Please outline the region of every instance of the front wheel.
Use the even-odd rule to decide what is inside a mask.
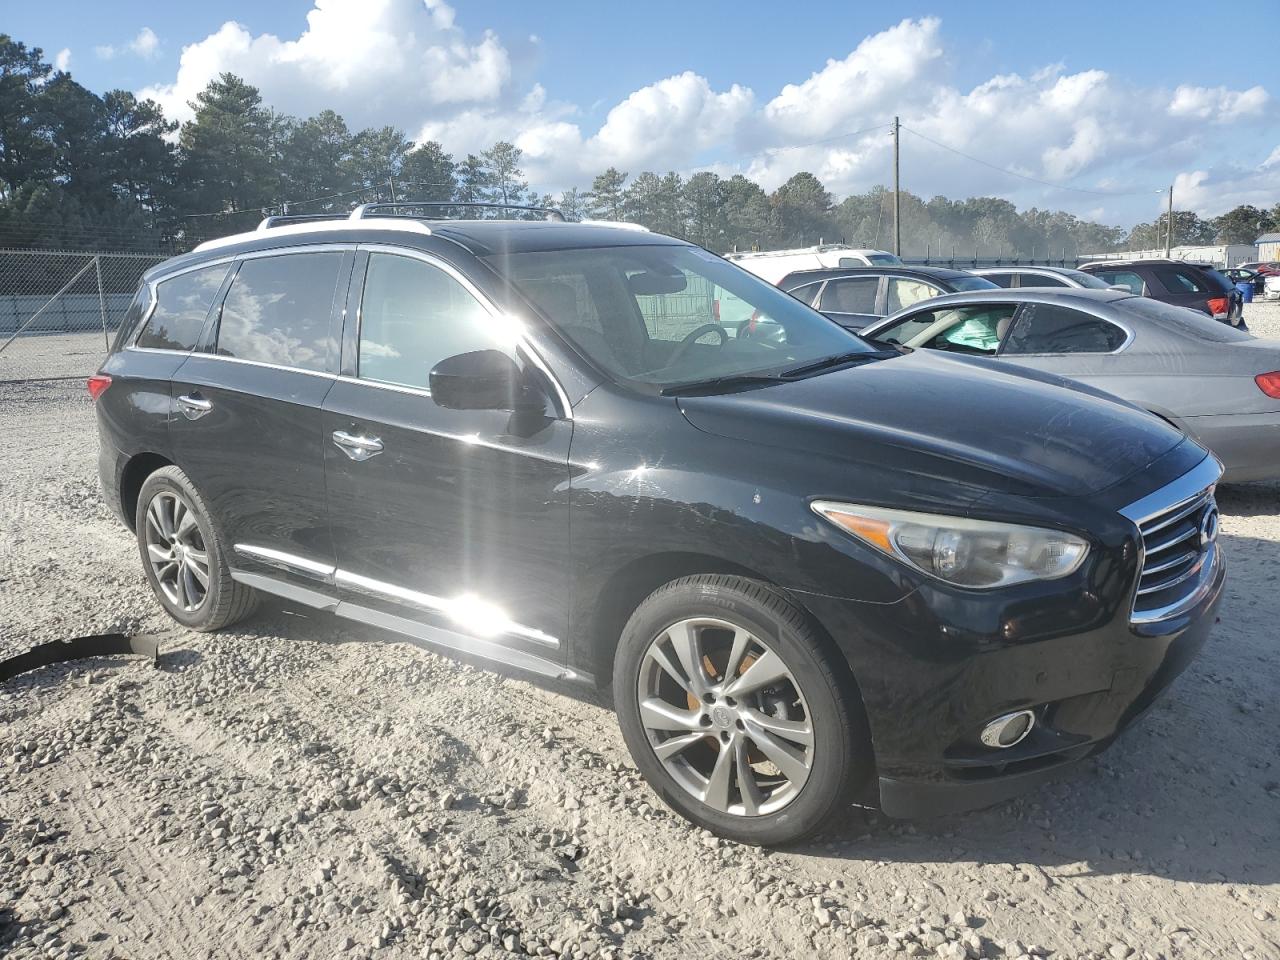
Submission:
[[[733,576],[703,575],[677,580],[656,590],[634,612],[623,631],[614,667],[614,695],[622,732],[637,766],[664,801],[684,818],[719,835],[745,843],[767,845],[794,842],[828,825],[874,768],[861,705],[847,670],[799,612],[783,595],[765,583]]]
[[[233,580],[220,542],[201,496],[180,468],[169,465],[151,474],[141,486],[137,508],[137,541],[147,579],[166,612],[184,626],[203,632],[218,630],[248,616],[258,604],[256,590]]]

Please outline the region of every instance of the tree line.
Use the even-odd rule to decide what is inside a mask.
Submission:
[[[606,170],[584,189],[572,188],[554,196],[533,190],[524,175],[522,150],[506,140],[459,160],[436,141],[416,143],[392,125],[352,131],[341,116],[330,109],[304,119],[271,110],[256,88],[230,73],[211,81],[192,103],[193,119],[181,124],[166,118],[158,104],[118,89],[97,95],[45,61],[42,52],[0,33],[0,247],[95,248],[183,250],[206,238],[253,227],[264,214],[340,213],[364,201],[494,202],[558,207],[567,217],[629,220],[719,251],[800,246],[826,240],[887,249],[893,237],[892,192],[882,186],[837,200],[815,175],[800,171],[771,193],[744,175]],[[1124,248],[1162,246],[1164,218],[1129,230],[1087,221],[1062,211],[1018,208],[1000,197],[924,198],[908,192],[901,197],[903,248],[906,255],[1060,258]],[[1269,211],[1245,205],[1209,221],[1187,211],[1174,214],[1174,243],[1252,242],[1259,232],[1280,228],[1279,202]]]

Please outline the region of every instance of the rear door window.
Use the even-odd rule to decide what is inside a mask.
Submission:
[[[222,306],[217,343],[218,355],[321,372],[336,364],[338,348],[332,332],[332,307],[343,255],[338,250],[262,257],[244,260],[232,282]]]
[[[1004,273],[993,273],[983,274],[984,277],[1001,288],[1012,288],[1016,286],[1016,282],[1017,276],[1013,273],[1008,272]]]
[[[1043,288],[1048,287],[1067,287],[1068,283],[1060,278],[1049,274],[1041,274],[1025,273],[1020,275],[1020,287],[1026,288],[1033,287]]]
[[[1094,274],[1106,282],[1107,286],[1117,286],[1125,288],[1135,295],[1140,296],[1144,295],[1145,284],[1141,276],[1132,271],[1112,270],[1099,270]]]
[[[1031,303],[1025,305],[1019,313],[1002,351],[1004,355],[1083,353],[1111,353],[1125,342],[1127,335],[1123,329],[1098,317],[1073,309],[1053,304]]]
[[[859,277],[829,280],[822,292],[820,309],[825,312],[857,314],[876,314],[876,302],[880,278],[876,276]]]
[[[136,341],[136,346],[151,349],[191,351],[198,340],[210,307],[227,273],[228,265],[224,263],[186,272],[157,284],[155,309]]]
[[[925,300],[940,295],[944,292],[940,288],[922,280],[900,277],[890,277],[888,283],[886,310],[886,316]]]

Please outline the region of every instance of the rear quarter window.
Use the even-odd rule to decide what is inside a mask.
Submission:
[[[134,344],[140,348],[191,351],[198,340],[210,307],[227,273],[228,264],[220,264],[186,272],[159,282],[156,289],[156,305],[149,320]]]
[[[1189,270],[1175,267],[1155,267],[1153,272],[1157,280],[1172,294],[1204,293],[1207,288],[1207,282],[1201,277]]]

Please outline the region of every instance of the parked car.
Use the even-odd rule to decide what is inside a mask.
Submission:
[[[928,266],[901,266],[797,271],[780,279],[778,286],[793,296],[814,307],[849,330],[858,330],[872,321],[923,300],[951,292],[997,288],[993,282],[964,271]]]
[[[875,249],[857,248],[843,244],[819,244],[811,247],[771,251],[734,252],[724,255],[731,261],[771,283],[776,284],[788,274],[800,270],[891,265],[902,265],[901,259],[893,253]]]
[[[1280,479],[1280,342],[1257,339],[1185,309],[1116,291],[1025,289],[944,297],[866,328],[864,336],[884,343],[975,355],[1070,378],[1115,395],[1163,418],[1211,450],[1224,465],[1226,481]]]
[[[1280,299],[1280,274],[1275,275],[1269,275],[1264,277],[1264,299],[1269,300]]]
[[[1243,326],[1243,297],[1228,279],[1210,267],[1182,261],[1163,259],[1121,261],[1098,261],[1082,265],[1080,269],[1099,278],[1109,285],[1121,287],[1136,295],[1197,310],[1233,326]]]
[[[1101,750],[1175,678],[1206,639],[1224,586],[1224,561],[1215,543],[1217,460],[1174,427],[1081,384],[931,352],[877,348],[734,264],[688,243],[638,230],[558,222],[452,221],[386,215],[389,205],[366,205],[342,220],[280,223],[206,244],[147,273],[103,368],[89,382],[101,434],[100,469],[105,499],[134,532],[144,572],[162,608],[182,626],[207,632],[237,622],[267,593],[423,644],[583,687],[611,689],[623,735],[639,769],[670,806],[699,826],[748,843],[783,843],[831,825],[851,799],[877,802],[892,816],[915,816],[993,803]],[[730,291],[782,335],[737,337],[714,320],[715,290]]]
[[[1223,275],[1234,284],[1247,283],[1253,288],[1254,295],[1260,295],[1264,292],[1265,276],[1257,271],[1245,268],[1236,267],[1222,270]]]
[[[1042,287],[1065,287],[1099,289],[1108,289],[1108,283],[1084,271],[1068,268],[1045,266],[997,266],[968,270],[971,274],[982,277],[1003,288]]]
[[[1280,275],[1280,261],[1258,261],[1256,262],[1249,262],[1237,265],[1243,269],[1252,270],[1264,276],[1273,276]]]

